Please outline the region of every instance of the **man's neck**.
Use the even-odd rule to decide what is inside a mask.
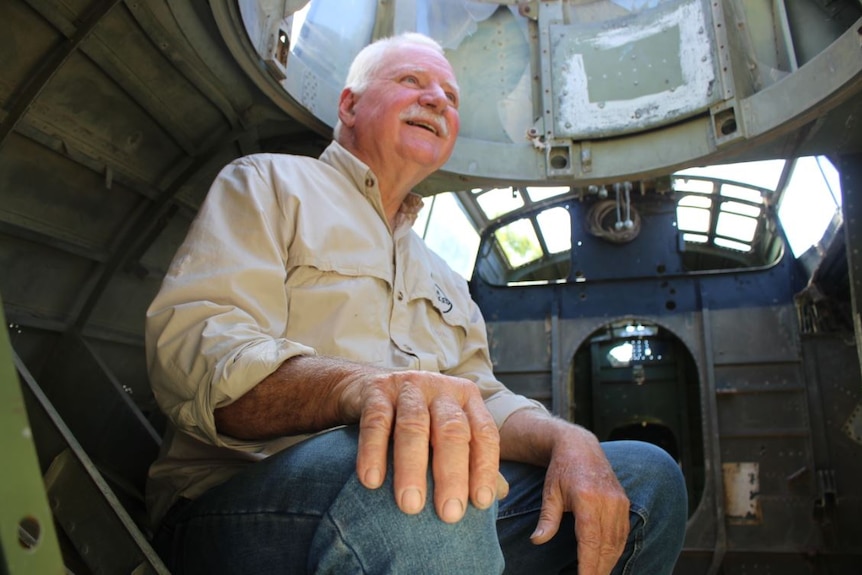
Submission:
[[[411,169],[411,166],[386,164],[387,165],[375,165],[347,138],[343,138],[338,141],[346,149],[369,167],[377,178],[378,187],[385,216],[391,228],[394,229],[397,219],[397,215],[404,200],[411,192],[413,188],[421,182],[428,174],[419,169]]]

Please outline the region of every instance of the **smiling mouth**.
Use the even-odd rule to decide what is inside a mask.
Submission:
[[[422,128],[438,136],[437,128],[432,125],[418,121],[408,120],[407,124],[411,126],[418,127]]]

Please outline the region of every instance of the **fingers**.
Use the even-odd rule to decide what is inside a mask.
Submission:
[[[508,493],[508,484],[499,472],[500,452],[500,440],[499,431],[494,420],[486,408],[484,402],[476,391],[473,396],[467,404],[465,409],[468,415],[471,433],[470,450],[470,491],[472,504],[480,509],[486,509],[493,505],[496,498],[504,498]]]
[[[369,489],[375,489],[381,486],[385,478],[387,463],[387,456],[392,426],[395,414],[395,408],[389,396],[380,390],[369,386],[365,395],[360,417],[357,462],[357,475],[361,483]]]
[[[582,513],[575,513],[575,534],[577,541],[577,548],[579,575],[608,575],[616,564],[624,549],[629,531],[628,504],[627,499],[622,509],[622,502],[612,500],[604,504],[604,508],[595,506],[591,509]]]
[[[471,429],[468,417],[457,401],[446,395],[434,399],[431,404],[431,444],[433,448],[434,502],[438,516],[445,522],[454,523],[461,519],[465,512],[469,494],[471,458]]]
[[[425,505],[426,491],[426,478],[429,456],[430,421],[431,417],[424,395],[420,389],[407,382],[401,388],[397,401],[393,446],[394,486],[394,494],[399,508],[406,513],[413,514],[420,512]]]
[[[492,505],[496,497],[499,463],[499,435],[496,425],[472,383],[447,381],[448,387],[441,385],[442,381],[435,381],[428,386],[405,384],[400,395],[396,412],[394,463],[396,497],[401,498],[402,490],[417,489],[424,505],[429,443],[433,454],[432,469],[434,480],[434,508],[444,522],[453,523],[462,519],[470,500],[477,507],[484,509]],[[400,506],[406,512],[411,512],[405,501]]]
[[[563,513],[569,511],[574,515],[579,575],[608,575],[617,563],[626,545],[630,527],[629,511],[630,503],[596,439],[573,431],[565,436],[551,458],[544,486],[542,507],[536,529],[531,537],[531,541],[536,544],[545,543],[557,534]]]
[[[577,540],[579,575],[607,575],[615,566],[625,547],[630,527],[629,516],[630,503],[624,491],[609,466],[603,462],[595,464],[589,487],[581,487],[576,493],[577,503],[574,508],[575,522],[575,535]]]
[[[480,395],[472,382],[460,379],[451,393],[438,395],[431,403],[431,439],[433,451],[434,501],[438,516],[443,520],[450,523],[460,520],[467,510],[468,498],[478,509],[486,509],[493,504],[498,493],[497,488],[499,473],[499,432]]]
[[[592,492],[579,494],[579,504],[574,511],[575,519],[575,536],[577,543],[578,575],[606,575],[610,573],[624,550],[629,530],[629,503],[623,494],[622,499],[615,494]],[[542,508],[537,526],[530,540],[535,544],[544,544],[557,534],[565,506],[558,490],[550,489],[546,486]]]
[[[504,499],[508,496],[509,490],[509,484],[505,478],[499,471],[497,474],[495,490],[496,492],[496,497],[499,499]]]
[[[539,545],[545,543],[554,537],[558,531],[565,507],[559,491],[554,483],[546,481],[543,494],[543,501],[539,519],[537,526],[530,538],[532,543]]]
[[[490,507],[498,496],[506,496],[508,486],[499,474],[499,432],[475,385],[470,381],[430,373],[403,372],[390,375],[388,383],[371,386],[365,395],[361,412],[357,473],[361,482],[368,488],[380,487],[385,476],[388,444],[392,443],[394,496],[400,509],[409,515],[423,510],[427,497],[427,473],[430,458],[434,480],[434,508],[444,522],[454,523],[462,518],[470,501],[477,507],[483,509]]]

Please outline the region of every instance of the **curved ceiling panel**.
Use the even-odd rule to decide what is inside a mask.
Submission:
[[[657,176],[686,165],[780,157],[799,151],[819,154],[857,149],[862,145],[858,131],[836,123],[857,111],[862,78],[859,44],[862,8],[853,2],[794,2],[756,3],[739,0],[583,0],[500,2],[462,0],[374,2],[369,0],[296,2],[239,2],[240,10],[230,10],[231,0],[215,2],[222,31],[235,38],[247,34],[247,40],[230,42],[238,59],[258,62],[251,77],[287,109],[298,106],[331,127],[338,97],[352,55],[375,38],[404,30],[420,30],[433,36],[445,47],[461,83],[463,127],[456,151],[445,170],[419,190],[424,193],[496,182],[560,182],[580,184]],[[828,137],[816,128],[829,124]],[[340,48],[332,51],[333,38]]]

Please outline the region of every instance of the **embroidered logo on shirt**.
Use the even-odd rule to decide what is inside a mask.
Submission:
[[[442,305],[441,312],[445,314],[452,310],[453,306],[452,302],[449,299],[442,290],[438,284],[434,283],[435,287],[437,299]]]

